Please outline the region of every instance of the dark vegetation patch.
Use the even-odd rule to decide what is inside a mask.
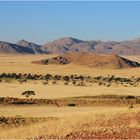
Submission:
[[[103,86],[110,87],[112,85],[118,86],[119,85],[126,87],[131,86],[135,87],[140,86],[140,77],[135,77],[133,76],[129,78],[120,77],[116,77],[113,75],[103,76],[99,76],[93,77],[86,75],[65,75],[65,76],[57,74],[59,75],[56,75],[47,74],[43,75],[36,74],[24,73],[26,74],[18,73],[19,74],[13,73],[3,73],[1,74],[0,75],[0,82],[5,82],[10,83],[14,80],[18,81],[20,83],[24,83],[28,81],[28,80],[32,80],[34,81],[38,80],[42,80],[44,85],[48,85],[49,81],[51,81],[52,85],[55,85],[59,83],[57,82],[61,82],[64,85],[84,86],[91,86],[95,84],[100,85],[98,86]]]

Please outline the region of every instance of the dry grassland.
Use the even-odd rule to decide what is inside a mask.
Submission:
[[[140,87],[127,87],[119,86],[115,87],[111,86],[112,87],[99,86],[81,87],[75,86],[57,85],[43,85],[40,83],[35,84],[33,83],[26,83],[22,84],[16,83],[1,83],[0,86],[0,96],[3,97],[12,97],[23,98],[25,97],[21,95],[21,93],[27,90],[31,90],[35,91],[36,95],[31,97],[34,98],[49,98],[47,99],[56,98],[70,97],[81,96],[86,96],[103,95],[132,95],[139,96]]]
[[[85,113],[85,114],[66,116],[68,117],[57,119],[59,120],[51,120],[46,122],[34,124],[27,126],[23,126],[16,128],[5,130],[1,130],[0,133],[0,138],[15,138],[13,139],[25,138],[50,139],[57,138],[63,139],[61,138],[68,139],[96,139],[100,138],[109,139],[117,139],[115,138],[123,139],[127,138],[131,139],[140,138],[140,120],[139,109],[134,109],[136,110],[130,109],[119,109],[117,110],[108,110],[98,113],[98,111],[89,114]]]
[[[140,109],[139,105],[135,105],[130,108],[127,106],[123,107],[111,106],[89,106],[81,107],[77,106],[71,107],[58,107],[39,105],[0,105],[0,117],[4,116],[5,117],[27,117],[28,120],[30,116],[36,118],[41,117],[52,117],[57,119],[44,120],[43,122],[31,123],[27,125],[15,126],[9,127],[8,124],[6,130],[1,124],[4,123],[0,121],[0,135],[0,139],[23,139],[27,138],[36,139],[61,139],[106,139],[140,139]],[[119,85],[120,86],[111,85],[110,87],[95,85],[91,86],[55,85],[43,85],[41,81],[29,81],[21,84],[17,82],[5,83],[7,82],[0,83],[0,97],[12,97],[23,98],[21,93],[27,90],[34,90],[36,95],[32,98],[39,98],[52,99],[68,97],[86,96],[103,95],[131,95],[140,96],[140,86],[135,87],[131,86],[126,87]],[[63,66],[53,65],[45,66],[47,65],[40,65],[29,63],[33,61],[52,57],[55,55],[0,55],[0,73],[17,73],[52,74],[59,74],[64,75],[79,74],[94,76],[101,76],[113,75],[123,77],[132,77],[130,76],[140,77],[140,68],[120,69],[117,70],[113,69],[101,69],[89,68],[76,65],[72,64]],[[140,56],[125,56],[126,58],[140,62]],[[16,120],[14,119],[8,119],[11,120]]]
[[[55,107],[38,106],[0,106],[0,112],[1,116],[10,117],[22,116],[23,117],[64,117],[78,114],[79,115],[85,114],[89,115],[91,113],[100,113],[111,112],[116,111],[116,110],[121,112],[121,110],[128,110],[128,107],[108,107],[106,106],[102,107],[103,106],[95,107],[59,107],[61,108]]]

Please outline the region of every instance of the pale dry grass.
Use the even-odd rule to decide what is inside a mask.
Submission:
[[[79,86],[80,87],[76,86],[69,85],[71,86],[61,85],[42,85],[40,82],[36,84],[32,82],[27,82],[29,83],[18,84],[20,83],[0,83],[0,96],[3,97],[11,97],[26,98],[20,94],[27,90],[31,90],[35,91],[36,96],[32,96],[32,98],[46,98],[50,99],[55,98],[72,97],[79,96],[85,96],[104,95],[132,95],[139,96],[140,87],[135,87],[113,86],[108,87],[95,85],[93,86],[87,86],[83,87]]]
[[[51,120],[48,122],[41,123],[39,124],[35,124],[28,126],[16,128],[5,130],[1,130],[0,133],[0,138],[12,138],[16,139],[23,138],[33,138],[43,136],[41,137],[49,138],[49,136],[53,136],[56,138],[61,138],[66,136],[67,135],[72,134],[76,132],[89,131],[93,131],[107,128],[108,132],[109,131],[113,129],[114,131],[122,127],[125,127],[125,122],[124,124],[122,123],[126,121],[121,120],[121,116],[123,120],[123,115],[125,115],[124,118],[125,118],[127,114],[128,118],[132,119],[140,110],[140,109],[131,110],[129,109],[118,109],[118,110],[111,111],[113,110],[106,110],[106,112],[102,112],[102,110],[101,109],[100,113],[94,113],[79,115],[74,115],[68,116],[64,118],[61,118],[57,120]],[[106,125],[106,122],[110,124],[112,125],[107,127],[102,128],[104,127],[100,124]],[[110,121],[113,121],[112,124],[111,123]],[[131,125],[129,124],[128,124],[126,123],[126,125]],[[137,127],[136,124],[135,127]],[[129,122],[131,121],[130,119]],[[122,122],[117,122],[120,121]]]
[[[127,110],[127,107],[105,107],[107,106],[101,107],[103,106],[95,107],[55,107],[39,106],[11,106],[7,105],[9,106],[0,106],[0,114],[1,116],[10,117],[20,116],[27,117],[63,117],[70,116],[72,113],[73,115],[80,114],[85,114],[96,113],[100,113],[112,111],[112,112],[118,110]]]

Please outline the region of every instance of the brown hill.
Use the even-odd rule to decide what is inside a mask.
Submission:
[[[62,55],[55,57],[47,59],[36,61],[32,62],[34,63],[47,65],[52,64],[57,64],[64,65],[72,63],[80,65],[83,65],[88,67],[105,68],[114,68],[119,69],[123,68],[136,67],[140,66],[140,64],[136,62],[126,59],[117,55],[103,55],[87,53],[70,53],[68,54]]]

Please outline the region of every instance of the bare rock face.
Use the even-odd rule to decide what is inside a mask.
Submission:
[[[69,37],[65,37],[67,38],[61,38],[45,44],[43,47],[44,50],[47,51],[54,53],[57,53],[59,54],[62,53],[60,54],[65,53],[71,51],[71,46],[72,46],[81,42],[83,41],[81,40]]]
[[[132,61],[125,58],[121,57],[117,55],[103,55],[87,53],[68,53],[70,54],[66,54],[51,58],[37,61],[31,62],[33,63],[46,65],[55,64],[62,65],[66,65],[71,63],[80,65],[88,67],[103,68],[109,68],[118,69],[134,67],[139,67],[140,65],[138,62]]]

